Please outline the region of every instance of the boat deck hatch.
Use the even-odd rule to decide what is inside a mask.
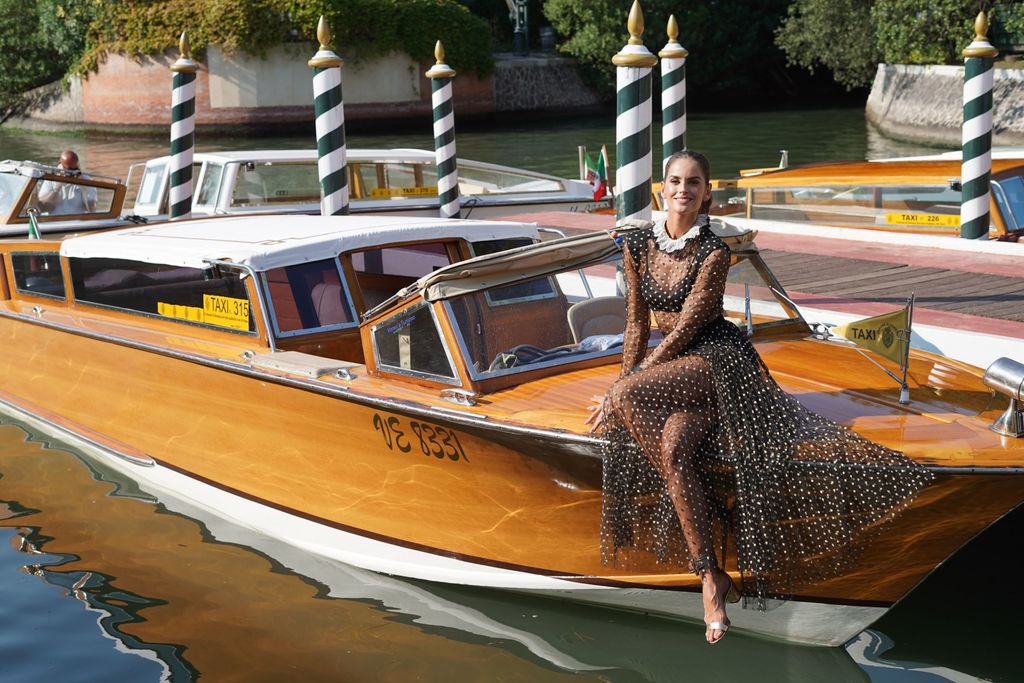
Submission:
[[[326,375],[334,375],[338,376],[347,375],[350,369],[359,366],[359,364],[333,359],[295,351],[286,351],[256,355],[251,361],[251,366],[255,369],[273,370],[307,377],[313,379]]]

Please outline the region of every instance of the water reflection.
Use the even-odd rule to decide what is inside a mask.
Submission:
[[[95,621],[104,635],[118,639],[121,653],[151,652],[165,664],[164,672],[130,680],[189,679],[196,673],[214,680],[508,680],[553,681],[568,677],[606,681],[679,681],[681,670],[707,680],[741,680],[756,673],[759,680],[869,680],[845,650],[801,647],[732,634],[717,648],[705,646],[698,626],[523,596],[403,580],[353,569],[296,551],[287,544],[208,515],[185,503],[167,500],[156,503],[120,475],[57,442],[48,443],[8,422],[0,425],[0,469],[8,519],[0,521],[0,530],[21,550],[20,560],[30,573],[101,616]],[[22,610],[38,611],[38,597],[25,594],[0,607],[0,617],[9,620]],[[67,637],[61,628],[39,630],[30,651],[44,652]],[[10,573],[0,568],[0,591],[12,586]]]

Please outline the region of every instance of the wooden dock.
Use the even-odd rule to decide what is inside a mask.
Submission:
[[[915,321],[940,326],[1024,339],[1024,261],[1018,257],[938,249],[927,249],[886,244],[881,234],[878,241],[862,242],[825,237],[797,236],[761,231],[756,240],[765,260],[796,303],[869,316],[893,310],[905,303],[912,292],[916,296]],[[506,217],[502,220],[534,222],[541,226],[560,229],[568,234],[582,231],[609,230],[614,226],[614,216],[555,212],[539,212]]]

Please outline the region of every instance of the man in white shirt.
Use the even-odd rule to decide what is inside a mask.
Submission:
[[[38,193],[38,207],[50,215],[64,215],[88,213],[95,211],[97,198],[95,188],[68,182],[48,180],[41,183]],[[61,154],[58,165],[63,175],[73,177],[82,175],[78,156],[74,151],[67,149]]]

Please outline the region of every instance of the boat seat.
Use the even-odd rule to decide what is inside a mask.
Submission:
[[[320,325],[324,326],[340,324],[350,322],[348,308],[341,285],[336,283],[318,283],[312,288],[311,298]]]
[[[568,321],[573,340],[576,344],[588,336],[610,334],[619,334],[624,333],[626,318],[624,297],[618,296],[608,296],[606,297],[596,297],[578,302],[570,307],[567,312]]]

